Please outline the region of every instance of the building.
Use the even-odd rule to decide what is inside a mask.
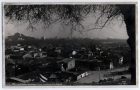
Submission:
[[[58,62],[61,66],[61,70],[63,71],[67,71],[71,69],[75,68],[75,59],[70,58],[66,58],[61,61],[58,61]]]
[[[124,58],[122,56],[119,60],[119,64],[122,65],[124,61]]]
[[[28,54],[23,55],[23,59],[25,60],[28,59],[32,59],[33,58],[31,54],[30,53],[26,53]]]
[[[89,75],[89,73],[87,72],[82,72],[84,73],[79,73],[81,74],[77,75],[77,80],[78,80]]]
[[[45,52],[34,52],[33,55],[34,58],[43,58],[47,57],[47,53]]]
[[[61,47],[56,47],[55,51],[57,54],[61,54],[62,52]]]

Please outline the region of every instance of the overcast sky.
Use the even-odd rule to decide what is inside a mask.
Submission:
[[[28,36],[37,37],[35,38],[40,38],[44,36],[46,37],[44,38],[55,38],[53,37],[63,38],[70,37],[70,30],[71,26],[70,25],[66,26],[65,25],[62,29],[62,26],[60,22],[53,24],[48,28],[45,30],[43,27],[42,29],[43,25],[42,23],[37,24],[36,27],[37,30],[33,31],[27,30],[28,23],[23,23],[9,22],[7,25],[7,18],[5,18],[5,36],[9,36],[14,34],[18,32]],[[127,39],[128,37],[126,30],[126,28],[125,24],[121,19],[120,17],[119,19],[115,19],[109,23],[101,30],[92,30],[87,32],[83,32],[83,34],[80,33],[76,31],[73,33],[73,37],[89,38],[93,38],[94,40],[94,38],[105,39],[109,38],[118,39]],[[95,18],[91,15],[90,14],[87,18],[86,17],[82,23],[84,25],[85,29],[85,30],[89,28],[93,28],[94,26]]]

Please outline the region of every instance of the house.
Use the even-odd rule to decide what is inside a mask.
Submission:
[[[56,47],[54,51],[55,53],[60,54],[62,53],[62,48],[60,47]]]
[[[22,44],[17,44],[18,47],[22,46],[20,45]]]
[[[122,56],[119,60],[119,64],[122,65],[124,61],[124,58]]]
[[[21,46],[20,51],[24,51],[24,47],[23,49]]]
[[[34,59],[35,58],[39,56],[40,55],[36,52],[34,53],[33,54]]]
[[[33,54],[34,58],[38,57],[41,58],[47,57],[47,53],[45,52],[37,52]]]
[[[29,49],[33,47],[29,45],[28,48]]]
[[[81,74],[77,75],[77,80],[78,80],[89,75],[89,73],[87,72],[82,72],[84,73],[79,73]]]
[[[30,53],[26,53],[28,54],[23,55],[23,58],[24,60],[33,58],[31,54]]]
[[[61,61],[58,61],[59,65],[60,64],[62,72],[63,71],[67,71],[71,69],[75,68],[75,59],[70,58],[66,58]]]
[[[19,52],[20,51],[18,46],[11,46],[11,50],[14,52]]]
[[[79,68],[74,68],[76,69],[72,69],[67,72],[68,73],[70,74],[68,75],[73,74],[70,76],[68,76],[72,78],[72,80],[76,81],[89,75],[90,74],[87,70],[83,70]]]
[[[93,52],[89,50],[88,53],[88,58],[93,57]]]
[[[40,53],[40,57],[47,57],[47,52],[40,52],[39,55]]]

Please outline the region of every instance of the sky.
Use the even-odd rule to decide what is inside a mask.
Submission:
[[[71,26],[69,25],[62,27],[62,24],[59,22],[52,24],[49,28],[45,29],[44,30],[43,26],[44,28],[43,23],[38,23],[36,26],[35,24],[36,30],[32,31],[31,30],[27,30],[28,25],[29,24],[21,21],[20,23],[15,21],[16,22],[9,21],[7,24],[8,19],[6,17],[5,19],[5,26],[4,24],[5,35],[6,37],[9,36],[13,35],[18,32],[19,33],[21,33],[27,36],[29,36],[39,38],[43,37],[48,38],[56,38],[54,37],[61,38],[66,38],[70,37],[70,30]],[[90,28],[94,28],[95,24],[95,17],[91,15],[88,15],[82,22],[83,26],[86,28],[82,29],[87,32],[82,32],[82,35],[80,32],[76,31],[74,31],[72,36],[75,38],[81,38],[102,39],[109,39],[107,38],[116,39],[128,39],[128,35],[127,35],[125,23],[123,21],[121,17],[113,19],[112,21],[107,24],[104,28],[100,30],[96,30],[86,31],[86,30]]]

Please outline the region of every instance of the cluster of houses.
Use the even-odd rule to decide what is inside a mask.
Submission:
[[[43,83],[46,83],[51,80],[57,82],[55,81],[61,80],[64,82],[69,82],[78,80],[89,75],[88,70],[82,70],[82,68],[87,66],[91,66],[91,68],[96,68],[101,67],[101,65],[105,62],[103,62],[100,60],[98,60],[99,55],[105,54],[103,53],[105,52],[98,47],[95,48],[96,51],[93,51],[84,47],[82,47],[79,49],[72,49],[67,53],[65,53],[66,50],[61,47],[52,47],[48,49],[40,48],[37,47],[32,45],[26,45],[16,44],[18,45],[14,45],[6,49],[5,54],[6,64],[7,66],[13,64],[13,69],[15,69],[16,69],[17,65],[21,65],[26,62],[29,63],[30,63],[28,67],[30,72],[25,73],[30,73],[34,70],[37,71],[39,67],[39,69],[38,74],[33,74],[36,75],[35,78],[38,77],[38,80]],[[32,78],[30,81],[29,79],[24,80],[25,76],[25,74],[18,76],[13,74],[12,76],[8,75],[10,76],[6,75],[10,78],[7,79],[17,80],[16,81],[28,83],[30,82],[34,82],[36,80]],[[113,63],[114,62],[109,62],[108,68],[112,69],[114,68]],[[118,62],[119,64],[123,64],[123,57],[118,58]],[[40,65],[33,63],[36,62],[37,62],[38,61],[42,63]],[[67,57],[64,57],[65,54],[68,54]],[[19,67],[18,70],[21,70],[21,67]],[[25,77],[31,77],[30,75],[28,76],[28,75]],[[41,74],[45,72],[46,74]],[[50,68],[50,71],[47,69]],[[56,64],[51,64],[54,63]],[[34,64],[36,65],[31,65]],[[35,68],[32,67],[34,66]],[[24,70],[27,71],[29,70]],[[23,78],[22,80],[20,79]],[[13,70],[15,71],[17,70]],[[8,70],[7,72],[9,72]]]

